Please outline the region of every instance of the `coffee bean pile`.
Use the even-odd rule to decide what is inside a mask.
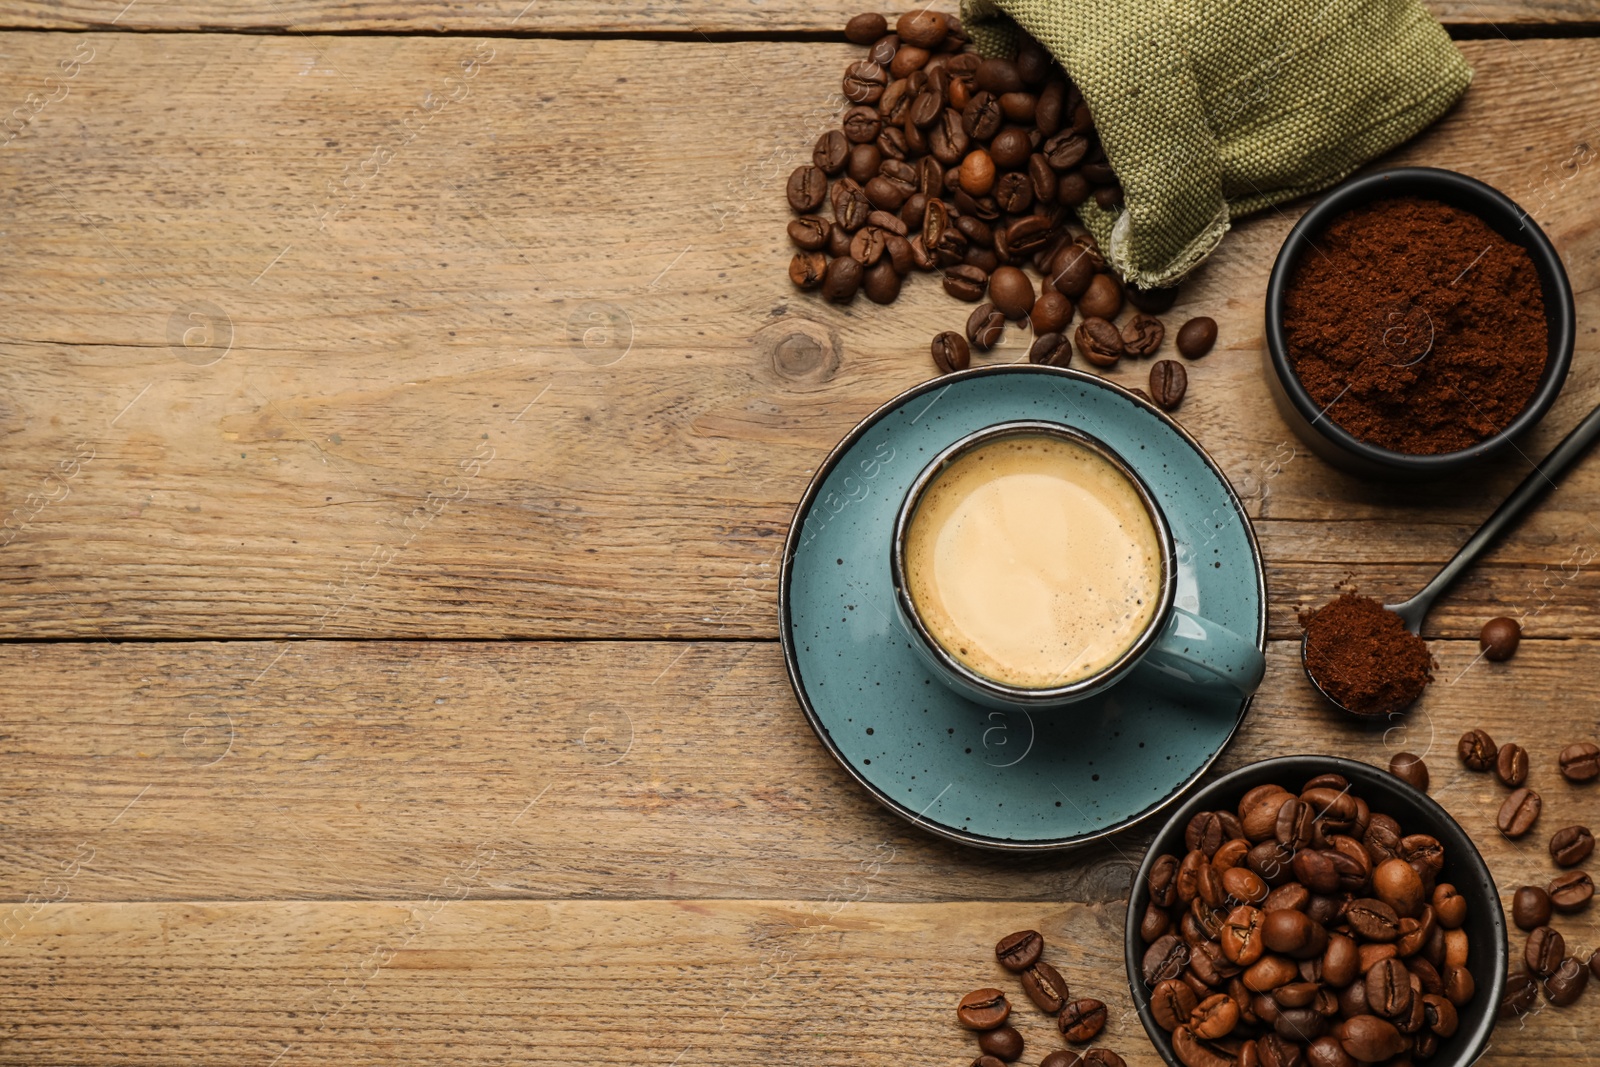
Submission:
[[[959,301],[980,303],[964,330],[940,332],[930,345],[933,362],[944,374],[969,366],[972,348],[987,352],[1001,341],[1007,322],[1027,319],[1036,337],[1028,356],[1033,363],[1065,367],[1076,348],[1094,367],[1111,367],[1124,357],[1147,358],[1159,349],[1166,331],[1154,314],[1172,307],[1177,289],[1127,290],[1110,271],[1093,237],[1071,226],[1072,210],[1091,197],[1105,209],[1121,204],[1122,194],[1081,93],[1043,46],[1025,35],[1013,58],[981,58],[971,51],[958,19],[930,10],[901,14],[892,30],[882,14],[859,14],[846,25],[846,37],[868,51],[844,71],[843,92],[850,103],[840,127],[820,135],[811,162],[796,169],[787,181],[788,202],[798,216],[787,225],[790,239],[799,249],[789,267],[793,283],[847,305],[860,293],[877,304],[891,303],[912,271],[940,272],[943,289]],[[1152,370],[1148,397],[1169,410],[1182,401],[1188,380],[1182,363],[1163,361]],[[1216,341],[1216,322],[1198,317],[1180,328],[1175,345],[1188,360],[1203,357]],[[1126,302],[1139,311],[1120,326],[1114,322]],[[1075,309],[1083,321],[1069,338]],[[826,202],[832,219],[818,213]]]
[[[1564,936],[1549,925],[1553,913],[1572,914],[1587,910],[1596,890],[1590,873],[1582,870],[1568,870],[1555,876],[1545,887],[1522,885],[1513,895],[1511,919],[1518,928],[1529,933],[1519,969],[1516,959],[1499,1008],[1502,1018],[1526,1015],[1535,1006],[1542,981],[1545,998],[1558,1008],[1573,1004],[1583,992],[1591,975],[1600,977],[1600,951],[1592,952],[1586,964],[1575,955],[1568,955]],[[1543,802],[1539,793],[1526,785],[1530,761],[1528,751],[1516,743],[1498,745],[1485,730],[1466,731],[1458,743],[1457,756],[1468,770],[1491,772],[1501,784],[1511,789],[1496,816],[1497,829],[1512,840],[1527,835],[1542,813]],[[1569,825],[1553,832],[1547,850],[1555,866],[1573,868],[1592,856],[1596,838],[1587,826]],[[1558,771],[1569,783],[1582,784],[1600,778],[1600,746],[1585,741],[1563,747],[1557,758]]]
[[[1172,1050],[1186,1067],[1377,1064],[1403,1055],[1425,1060],[1454,1032],[1476,989],[1468,964],[1467,901],[1450,884],[1435,881],[1446,860],[1442,844],[1429,834],[1408,834],[1392,817],[1372,811],[1339,774],[1309,779],[1297,795],[1274,783],[1250,790],[1233,811],[1202,812],[1185,827],[1186,856],[1159,855],[1148,879],[1149,902],[1139,922],[1144,951],[1141,972],[1155,1020],[1171,1034]]]
[[[1000,965],[1018,977],[1024,992],[1041,1011],[1056,1018],[1057,1028],[1067,1042],[1082,1045],[1093,1041],[1104,1028],[1107,1018],[1106,1004],[1094,998],[1073,999],[1067,983],[1054,967],[1042,959],[1044,939],[1037,931],[1023,929],[999,940],[994,951]],[[964,996],[957,1006],[957,1019],[963,1027],[977,1032],[980,1054],[971,1067],[1000,1067],[1021,1057],[1024,1043],[1021,1033],[1008,1023],[1012,1007],[1003,990],[985,987]],[[1039,1067],[1125,1067],[1125,1061],[1114,1050],[1094,1046],[1081,1054],[1071,1049],[1056,1049],[1043,1058]]]

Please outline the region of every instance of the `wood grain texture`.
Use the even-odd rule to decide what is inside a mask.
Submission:
[[[1,36],[0,82],[55,95],[0,155],[8,256],[0,267],[0,533],[0,637],[771,637],[779,543],[811,471],[858,418],[930,373],[926,339],[964,314],[924,277],[893,307],[830,308],[787,283],[782,178],[833,116],[845,45],[30,33]],[[1277,636],[1293,635],[1292,612],[1345,576],[1386,595],[1417,587],[1530,465],[1518,456],[1452,486],[1387,489],[1337,474],[1303,451],[1272,410],[1263,378],[1260,305],[1270,262],[1298,207],[1242,222],[1168,319],[1209,312],[1223,325],[1219,350],[1194,367],[1181,420],[1216,456],[1262,522]],[[1600,41],[1466,42],[1477,80],[1461,108],[1388,162],[1441,164],[1481,176],[1528,203],[1568,259],[1583,325],[1574,371],[1560,404],[1522,451],[1538,457],[1600,397],[1594,324],[1600,313],[1600,195],[1593,168],[1561,167],[1595,130]],[[1465,637],[1492,614],[1539,612],[1550,633],[1599,637],[1592,560],[1600,551],[1600,467],[1588,464],[1434,614],[1432,632]],[[1019,359],[1028,339],[1016,335],[992,359]],[[1548,567],[1572,572],[1547,604]],[[1112,374],[1137,384],[1143,366]]]
[[[298,642],[201,644],[0,646],[0,737],[8,773],[0,804],[0,901],[53,895],[60,864],[94,851],[70,885],[71,900],[414,899],[488,851],[494,853],[467,890],[472,897],[824,899],[857,876],[862,861],[891,850],[897,858],[876,878],[873,899],[916,902],[998,898],[1099,903],[1121,899],[1147,839],[1141,831],[1073,857],[1008,858],[942,843],[882,809],[836,765],[811,732],[789,689],[774,643],[585,642],[540,644]],[[1436,642],[1437,683],[1404,721],[1363,728],[1321,704],[1300,671],[1295,643],[1273,645],[1267,682],[1218,772],[1270,755],[1328,750],[1383,765],[1401,749],[1423,754],[1432,767],[1434,795],[1477,837],[1498,877],[1509,884],[1552,875],[1543,840],[1561,824],[1592,821],[1599,788],[1570,787],[1554,773],[1554,755],[1566,742],[1597,737],[1593,709],[1573,698],[1573,679],[1586,677],[1598,649],[1593,641],[1529,640],[1511,663],[1479,662],[1475,642]],[[1456,738],[1479,726],[1532,752],[1533,783],[1547,798],[1539,833],[1511,844],[1492,831],[1502,790],[1489,776],[1464,772],[1453,755]]]
[[[284,30],[308,34],[353,31],[390,33],[575,34],[616,33],[747,33],[840,32],[846,20],[869,6],[850,0],[777,4],[764,0],[697,0],[693,3],[674,3],[667,0],[599,0],[584,4],[569,0],[496,0],[480,3],[450,0],[409,3],[392,0],[235,0],[220,5],[190,0],[165,3],[92,0],[26,0],[8,6],[3,25],[8,28],[164,30]],[[1425,7],[1446,25],[1522,27],[1600,23],[1600,6],[1593,0],[1425,0]],[[953,12],[956,4],[938,5]]]
[[[977,1054],[973,1036],[955,1023],[953,1006],[969,990],[991,985],[1011,993],[1028,1063],[1063,1044],[1050,1019],[1035,1009],[993,958],[993,942],[1013,929],[1036,928],[1047,937],[1046,954],[1077,996],[1094,996],[1108,1005],[1108,1026],[1095,1043],[1118,1050],[1132,1067],[1160,1064],[1135,1014],[1121,958],[1121,906],[1001,902],[907,904],[878,901],[867,884],[862,897],[827,904],[787,901],[461,901],[422,898],[415,902],[52,904],[5,950],[7,981],[0,983],[0,1063],[36,1065],[228,1063],[291,1067],[301,1064],[485,1063],[706,1065],[966,1063]],[[1600,1001],[1591,994],[1569,1009],[1548,1009],[1495,1031],[1484,1065],[1573,1064],[1574,1043],[1600,1023]]]

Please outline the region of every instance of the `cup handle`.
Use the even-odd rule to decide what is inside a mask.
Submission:
[[[1140,661],[1140,671],[1153,672],[1170,685],[1175,683],[1187,690],[1220,696],[1249,697],[1259,687],[1265,672],[1265,658],[1254,644],[1233,631],[1174,605],[1162,634]]]

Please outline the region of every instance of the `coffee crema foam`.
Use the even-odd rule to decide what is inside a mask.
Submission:
[[[984,443],[958,457],[927,485],[907,528],[904,556],[908,591],[927,629],[939,644],[969,669],[994,681],[1020,688],[1055,688],[1091,677],[1114,663],[1148,628],[1161,601],[1162,541],[1137,490],[1124,473],[1094,450],[1069,440],[1040,434],[1020,434]]]

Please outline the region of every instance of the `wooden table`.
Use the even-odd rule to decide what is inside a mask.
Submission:
[[[1137,1065],[1156,1062],[1129,1005],[1118,945],[1138,834],[1072,857],[1012,859],[959,849],[912,830],[853,785],[812,736],[788,688],[776,639],[776,571],[793,506],[830,446],[875,405],[931,374],[926,340],[963,315],[925,279],[893,306],[837,309],[795,292],[785,276],[783,179],[832,115],[848,2],[430,2],[24,0],[4,14],[0,72],[12,118],[0,156],[0,639],[0,1061],[19,1064],[770,1063],[966,1063],[974,1053],[949,1010],[959,994],[995,978],[990,945],[1012,928],[1039,927],[1074,989],[1112,1004],[1107,1042]],[[1261,306],[1269,262],[1303,204],[1241,223],[1168,318],[1214,314],[1223,340],[1192,372],[1181,420],[1223,464],[1253,515],[1269,569],[1272,641],[1267,685],[1222,767],[1307,748],[1383,762],[1401,748],[1428,754],[1437,797],[1477,836],[1504,888],[1552,876],[1543,836],[1566,822],[1595,822],[1597,793],[1561,783],[1552,763],[1561,743],[1595,736],[1600,463],[1591,459],[1428,620],[1440,680],[1402,728],[1363,732],[1318,704],[1295,664],[1296,615],[1348,579],[1379,595],[1414,590],[1600,394],[1600,170],[1587,164],[1600,140],[1600,5],[1591,0],[1439,0],[1477,75],[1460,107],[1385,162],[1440,164],[1485,178],[1530,208],[1564,255],[1578,297],[1579,347],[1565,395],[1518,455],[1458,485],[1387,490],[1336,474],[1298,444],[1272,410],[1262,373]],[[1547,810],[1536,838],[1512,845],[1491,831],[1501,788],[1456,764],[1454,738],[1473,725],[1529,746]],[[1578,1063],[1600,1019],[1593,989],[1580,1005],[1501,1027],[1485,1063]],[[1510,664],[1477,661],[1476,629],[1498,613],[1524,617],[1527,639]],[[1025,1012],[1030,1063],[1056,1045],[1042,1016]],[[1598,942],[1593,912],[1559,923],[1585,953]]]

